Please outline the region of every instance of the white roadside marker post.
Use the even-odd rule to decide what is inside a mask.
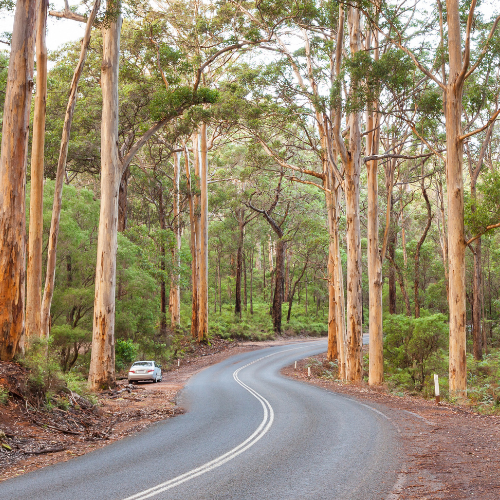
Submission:
[[[440,395],[439,384],[438,375],[436,374],[434,374],[435,392],[436,404],[440,405]]]
[[[311,367],[308,367],[308,377],[311,377]]]
[[[297,361],[295,361],[294,369],[297,370]]]
[[[180,367],[180,357],[178,360],[178,367]]]

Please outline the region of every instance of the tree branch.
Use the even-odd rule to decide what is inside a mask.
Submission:
[[[250,41],[246,40],[223,48],[218,51],[213,55],[206,60],[197,70],[197,74],[193,88],[193,94],[195,94],[199,86],[204,69],[220,56],[225,53],[231,51],[242,48],[246,45],[252,46],[257,45],[271,41],[271,37],[255,41]]]
[[[324,180],[324,174],[292,165],[284,161],[257,133],[251,130],[246,127],[243,127],[258,140],[268,155],[275,159],[276,161],[281,167],[289,169]]]
[[[87,23],[87,17],[76,13],[70,10],[66,1],[66,5],[64,10],[62,11],[49,11],[49,15],[56,17],[70,19],[78,22]]]
[[[331,190],[325,187],[311,181],[309,181],[303,180],[293,176],[286,176],[287,179],[291,181],[298,182],[303,184],[312,185],[318,188],[323,191],[330,193],[331,193]]]
[[[491,117],[486,124],[482,127],[466,134],[459,137],[459,140],[462,141],[467,138],[471,136],[481,132],[491,125],[496,119],[500,113],[500,109],[498,109]]]
[[[473,21],[474,12],[477,0],[472,0],[467,20],[464,53],[464,59],[462,69],[459,75],[458,74],[457,82],[462,82],[466,76],[468,67],[470,62],[470,42],[471,32]]]
[[[277,234],[279,238],[283,238],[283,231],[266,211],[257,208],[252,205],[249,201],[246,205],[253,210],[263,215],[264,217],[271,226],[275,233]]]
[[[158,122],[149,129],[132,147],[127,154],[123,159],[122,164],[122,174],[127,168],[138,151],[149,139],[169,121],[170,121],[171,117],[169,116]]]
[[[362,158],[364,162],[375,160],[380,160],[388,158],[401,159],[409,159],[427,158],[434,155],[435,153],[434,152],[415,156],[407,155],[392,154],[374,155]]]
[[[486,54],[488,50],[489,43],[491,40],[498,24],[500,21],[500,15],[495,20],[486,41],[484,46],[478,58],[475,63],[465,75],[463,79],[467,79],[477,68]]]
[[[466,241],[466,245],[470,245],[473,242],[479,238],[487,232],[493,229],[500,227],[500,222],[486,227],[485,230],[478,234],[472,238]]]

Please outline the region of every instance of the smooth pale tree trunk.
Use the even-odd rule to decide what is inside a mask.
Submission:
[[[461,398],[466,396],[467,387],[466,346],[466,307],[465,262],[463,170],[463,142],[461,138],[462,98],[464,79],[461,75],[462,67],[462,50],[460,24],[459,4],[458,0],[447,0],[449,68],[449,77],[445,92],[446,96],[445,112],[447,157],[446,164],[448,211],[448,235],[450,332],[449,353],[449,387],[451,395]]]
[[[169,303],[170,319],[171,327],[174,328],[180,324],[180,261],[181,239],[180,210],[180,191],[179,187],[180,177],[180,154],[175,152],[174,159],[174,199],[173,203],[175,244],[172,248],[173,271],[170,290]]]
[[[327,122],[324,116],[317,107],[315,110],[316,124],[323,152],[322,165],[322,178],[328,217],[329,245],[328,263],[327,267],[328,275],[328,336],[327,359],[331,361],[338,358],[340,367],[342,365],[344,348],[344,339],[339,327],[343,324],[338,315],[338,298],[336,282],[338,278],[336,270],[338,265],[335,249],[338,232],[335,201],[339,193],[339,186],[336,185],[331,158],[336,156],[331,147],[327,135]],[[307,72],[312,91],[316,99],[319,99],[319,92],[313,69],[312,54],[307,31],[303,30],[307,65]],[[340,10],[337,44],[342,44],[344,19],[342,7]],[[303,80],[296,67],[296,76],[302,88],[306,90]],[[338,46],[336,57],[341,58]],[[337,75],[340,70],[340,60],[337,68]]]
[[[336,222],[336,216],[334,195],[332,192],[333,187],[325,176],[325,187],[330,190],[325,192],[328,220],[329,238],[330,238],[328,250],[328,285],[329,303],[328,326],[328,338],[327,359],[330,361],[344,359],[340,354],[344,350],[339,345],[339,333],[337,299],[336,287],[338,278],[336,258],[336,248],[335,241],[338,237],[338,228]],[[324,167],[328,170],[328,164]]]
[[[439,233],[440,243],[442,250],[442,255],[446,286],[447,300],[449,300],[449,276],[448,267],[449,263],[448,252],[448,244],[446,226],[446,222],[444,202],[444,197],[443,186],[440,178],[437,184],[438,201],[439,225]]]
[[[344,294],[343,272],[340,252],[339,219],[341,212],[340,199],[342,186],[339,179],[334,174],[334,165],[329,160],[327,172],[328,187],[331,193],[331,204],[329,220],[330,232],[330,248],[333,276],[333,281],[335,289],[335,298],[336,308],[328,314],[335,314],[338,358],[338,378],[347,380],[347,358],[348,352]],[[348,156],[341,130],[341,107],[331,111],[331,119],[334,144],[331,148],[332,157],[336,158],[340,155],[345,170]],[[335,55],[335,60],[330,60],[332,75],[332,83],[341,72],[342,52],[344,41],[345,12],[342,3],[339,7],[339,15]],[[344,172],[344,193],[346,188],[346,181]]]
[[[57,243],[59,228],[62,203],[62,193],[71,127],[78,94],[78,84],[86,59],[88,46],[90,42],[91,28],[100,7],[100,0],[96,0],[87,22],[83,39],[81,45],[79,60],[74,72],[69,95],[64,122],[57,168],[51,223],[48,245],[47,266],[42,306],[41,320],[42,324],[41,328],[44,335],[48,337],[50,330],[50,312],[54,289],[56,262]]]
[[[92,350],[89,377],[89,386],[93,390],[114,385],[115,362],[114,347],[116,265],[119,187],[123,172],[122,164],[118,154],[118,82],[121,18],[119,13],[116,18],[103,27],[103,58],[101,70],[101,84],[103,99],[101,134],[101,201],[97,248]]]
[[[0,231],[1,235],[0,256],[0,361],[10,361],[18,351],[23,340],[24,331],[25,265],[26,254],[25,243],[26,220],[25,193],[28,137],[34,66],[34,51],[38,2],[34,0],[18,0],[16,4],[4,106],[0,166]]]
[[[361,247],[359,206],[360,186],[361,146],[360,113],[354,112],[349,115],[348,120],[350,129],[349,136],[349,150],[344,161],[345,175],[347,261],[347,309],[346,328],[347,332],[346,359],[346,379],[350,381],[360,381],[362,377],[362,311],[361,288]],[[351,54],[356,54],[361,48],[360,14],[357,9],[350,7],[348,13],[348,20]]]
[[[338,333],[337,337],[338,353],[338,357],[339,361],[338,366],[340,379],[346,379],[346,360],[347,340],[346,319],[345,302],[344,279],[341,257],[340,250],[340,240],[338,222],[338,215],[335,224],[335,231],[336,237],[334,241],[334,261],[335,265],[334,269],[334,273],[336,280],[335,285]],[[340,193],[337,189],[336,208],[336,214],[340,214]]]
[[[193,192],[193,184],[188,151],[186,147],[185,154],[185,164],[188,187],[189,210],[190,218],[190,234],[191,232],[190,242],[192,261],[191,272],[192,270],[192,302],[191,325],[191,334],[193,339],[197,339],[198,325],[198,275],[197,240],[196,217],[195,212],[196,208],[195,201],[195,196]],[[194,161],[196,162],[198,151],[196,143],[196,137],[193,135],[193,141]]]
[[[201,282],[200,270],[201,250],[201,237],[200,232],[201,220],[200,194],[201,190],[200,179],[200,136],[197,130],[193,135],[193,162],[195,177],[196,194],[194,196],[196,246],[195,250],[196,254],[196,280],[197,284],[196,299],[196,330],[192,331],[194,339],[198,340],[200,325],[200,314]]]
[[[200,127],[200,232],[200,287],[199,310],[199,319],[198,342],[208,342],[208,245],[208,160],[207,137],[207,126],[205,122]]]
[[[361,294],[361,252],[359,206],[359,188],[360,160],[359,155],[354,155],[345,166],[346,176],[346,203],[347,267],[347,313],[346,376],[347,380],[354,381],[360,381],[362,377],[361,351],[362,329]],[[350,122],[352,135],[356,134],[356,118],[352,116]]]
[[[368,229],[368,270],[369,292],[369,385],[381,385],[384,379],[383,368],[383,335],[382,312],[382,262],[379,250],[379,231],[378,174],[378,160],[368,160],[367,165],[368,215],[367,221]],[[376,111],[378,103],[373,103],[373,109],[369,109],[367,119],[367,154],[370,156],[379,154],[379,117]],[[375,39],[375,46],[374,59],[378,60],[378,36],[376,31],[373,35]]]
[[[37,23],[36,52],[37,80],[35,102],[31,164],[31,185],[27,275],[26,300],[26,348],[31,340],[42,337],[41,322],[43,232],[43,196],[45,131],[47,84],[47,58],[46,35],[47,13],[48,4],[46,0],[40,0]]]

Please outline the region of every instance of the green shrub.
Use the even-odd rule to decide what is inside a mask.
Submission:
[[[117,339],[115,343],[115,369],[118,371],[128,368],[128,367],[136,358],[138,350],[138,346],[130,339],[126,340],[121,339]]]
[[[478,410],[487,413],[500,409],[500,352],[497,350],[491,350],[491,352],[483,357],[480,361],[474,360],[472,355],[467,354],[468,376],[467,382],[468,386],[468,397],[472,404],[476,405]]]
[[[431,361],[439,350],[446,346],[449,329],[446,316],[442,314],[435,314],[417,318],[413,318],[402,315],[389,315],[384,318],[384,357],[388,371],[395,384],[410,389],[424,390],[426,379],[430,373]]]
[[[32,395],[37,399],[39,404],[43,402],[48,392],[56,392],[65,386],[64,378],[56,356],[52,351],[50,347],[51,341],[47,341],[42,339],[32,343],[21,363],[31,372],[28,379],[28,388]]]

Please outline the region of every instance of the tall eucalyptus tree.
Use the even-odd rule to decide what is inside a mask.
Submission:
[[[2,235],[2,243],[0,247],[0,360],[10,361],[21,347],[24,333],[25,281],[25,263],[26,255],[25,242],[26,208],[25,193],[29,120],[33,83],[36,22],[39,2],[35,0],[19,0],[16,6],[4,106],[0,163],[0,231]]]

